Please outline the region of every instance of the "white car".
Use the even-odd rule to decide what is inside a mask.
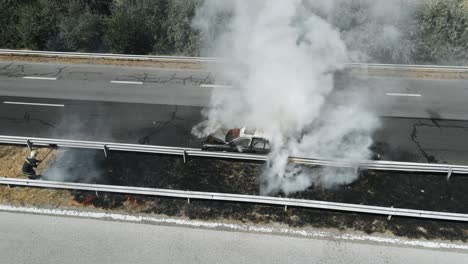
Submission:
[[[262,130],[253,128],[249,128],[243,127],[244,128],[223,129],[219,129],[214,133],[205,138],[203,142],[202,149],[205,150],[226,151],[239,152],[254,153],[265,154],[269,152],[271,147],[269,141],[264,134]]]

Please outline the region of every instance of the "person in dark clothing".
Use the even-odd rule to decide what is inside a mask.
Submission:
[[[37,175],[34,169],[35,168],[37,167],[40,162],[40,161],[36,159],[38,152],[35,150],[34,149],[26,159],[23,165],[22,169],[23,175],[28,177],[30,179],[39,179],[41,175]]]

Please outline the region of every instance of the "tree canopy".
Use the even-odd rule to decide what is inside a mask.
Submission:
[[[0,48],[92,52],[107,52],[133,54],[155,54],[197,56],[200,49],[201,37],[198,31],[190,25],[197,8],[204,0],[26,0],[0,0]],[[353,10],[352,16],[343,16],[338,13],[331,21],[342,33],[346,44],[352,49],[360,50],[367,55],[364,60],[387,63],[468,63],[468,3],[463,0],[438,0],[428,2],[413,13],[410,20],[401,22],[396,25],[399,35],[398,39],[387,38],[394,33],[392,28],[383,28],[389,32],[378,38],[383,29],[379,23],[367,23],[369,19],[366,15],[368,7],[361,1],[348,1],[341,9]],[[368,33],[356,35],[357,31]]]

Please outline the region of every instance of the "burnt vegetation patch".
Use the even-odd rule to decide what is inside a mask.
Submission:
[[[262,171],[264,164],[256,162],[244,162],[233,160],[220,160],[205,158],[189,158],[186,164],[181,157],[175,156],[125,152],[112,152],[107,159],[102,152],[85,151],[86,155],[80,150],[69,150],[50,167],[48,171],[54,171],[58,166],[61,172],[68,174],[63,178],[67,181],[110,184],[114,185],[211,192],[259,195],[259,177]],[[349,185],[340,185],[330,188],[313,185],[304,191],[290,194],[278,193],[274,196],[305,199],[382,206],[390,207],[461,213],[468,213],[468,177],[460,175],[453,175],[449,181],[442,174],[420,174],[396,172],[383,172],[360,170],[358,179]],[[85,178],[88,174],[92,178]]]
[[[222,202],[199,200],[193,200],[189,203],[184,199],[178,199],[119,194],[103,193],[98,196],[94,193],[78,191],[74,194],[77,201],[84,204],[102,208],[116,210],[123,209],[136,213],[160,214],[175,217],[187,217],[191,219],[208,220],[225,220],[245,223],[266,224],[277,223],[299,228],[309,227],[324,228],[335,228],[340,230],[351,229],[364,232],[367,234],[391,232],[395,235],[411,238],[440,239],[456,241],[460,240],[464,242],[468,242],[468,227],[466,223],[425,220],[399,217],[392,217],[389,221],[387,216],[338,212],[331,211],[290,207],[286,210],[281,206],[258,205],[243,203]]]
[[[457,240],[468,241],[468,224],[461,222],[451,222],[395,217],[388,220],[386,216],[340,212],[300,208],[275,206],[228,202],[197,200],[178,199],[137,195],[72,191],[74,199],[81,205],[112,210],[122,210],[133,213],[161,214],[176,217],[187,217],[191,219],[239,221],[245,223],[267,224],[278,223],[298,228],[307,227],[334,228],[341,230],[354,229],[368,234],[390,232],[398,236],[414,238]],[[107,159],[103,153],[91,153],[96,162],[87,160],[65,163],[71,166],[66,170],[81,176],[74,181],[83,180],[82,176],[91,170],[93,177],[103,183],[116,185],[161,188],[184,190],[259,195],[259,177],[264,165],[257,162],[242,162],[231,160],[219,160],[204,158],[190,158],[186,164],[181,157],[127,152],[112,152]],[[385,172],[376,172],[361,170],[357,180],[351,184],[328,189],[313,185],[305,191],[287,195],[280,193],[276,195],[302,199],[307,199],[417,209],[463,213],[468,213],[468,196],[466,192],[468,188],[468,177],[454,175],[448,182],[444,175]],[[69,150],[73,153],[62,155],[62,159],[73,157],[83,157],[83,153],[77,154],[73,152],[82,150]],[[103,174],[96,178],[96,171]],[[97,166],[92,171],[90,165]],[[56,161],[60,164],[61,158]]]
[[[51,190],[39,188],[7,187],[0,187],[0,199],[7,204],[62,207],[66,208],[84,207],[140,214],[156,214],[202,220],[253,223],[264,225],[273,224],[282,224],[299,228],[318,227],[322,228],[355,229],[369,234],[389,232],[399,236],[414,238],[457,240],[468,241],[468,224],[461,222],[451,222],[395,217],[388,220],[386,216],[350,213],[290,207],[285,210],[283,206],[258,205],[243,203],[195,200],[178,199],[138,195],[80,191]],[[258,177],[264,165],[260,163],[249,163],[230,160],[196,159],[191,158],[184,165],[182,157],[120,152],[111,152],[107,159],[102,151],[86,150],[61,150],[47,171],[60,168],[68,181],[98,183],[174,189],[249,194],[258,195]],[[448,182],[443,175],[394,173],[361,171],[359,179],[351,184],[330,189],[313,186],[303,192],[292,194],[289,197],[330,201],[465,213],[467,212],[467,177],[454,175]]]
[[[291,195],[291,197],[303,199],[310,199],[381,206],[425,210],[440,211],[462,213],[468,213],[468,178],[461,175],[454,176],[447,182],[445,175],[438,174],[420,173],[419,174],[399,172],[381,172],[364,170],[359,172],[359,179],[348,185],[337,186],[331,189],[325,189],[318,186],[310,188],[303,192]]]

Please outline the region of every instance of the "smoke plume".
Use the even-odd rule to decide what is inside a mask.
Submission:
[[[105,156],[103,150],[66,149],[58,155],[57,160],[50,165],[43,175],[43,179],[54,181],[92,183],[105,183],[108,181],[106,169],[107,158]],[[60,120],[54,125],[54,129],[50,133],[50,138],[55,138],[81,140],[88,140],[98,138],[98,140],[112,140],[112,128],[100,121],[96,116],[104,112],[106,109],[99,107],[94,107],[75,113],[67,113],[60,117]]]
[[[331,187],[341,184],[348,184],[358,178],[355,170],[329,168],[315,169],[300,167],[287,163],[290,156],[359,160],[369,158],[372,132],[377,128],[379,122],[376,116],[366,108],[366,99],[359,95],[336,101],[338,95],[334,90],[334,72],[342,68],[343,63],[365,57],[365,53],[359,50],[352,50],[346,42],[350,31],[342,32],[333,23],[338,7],[343,1],[326,1],[278,0],[258,1],[240,0],[230,1],[206,0],[197,11],[193,24],[201,33],[205,42],[202,55],[228,58],[231,63],[227,67],[212,69],[218,77],[217,82],[234,84],[233,90],[213,90],[210,106],[202,112],[207,120],[193,128],[193,134],[200,136],[206,136],[222,126],[228,128],[244,126],[262,128],[271,140],[272,148],[264,171],[260,178],[260,187],[262,195],[280,192],[289,193],[303,190],[313,185]]]

